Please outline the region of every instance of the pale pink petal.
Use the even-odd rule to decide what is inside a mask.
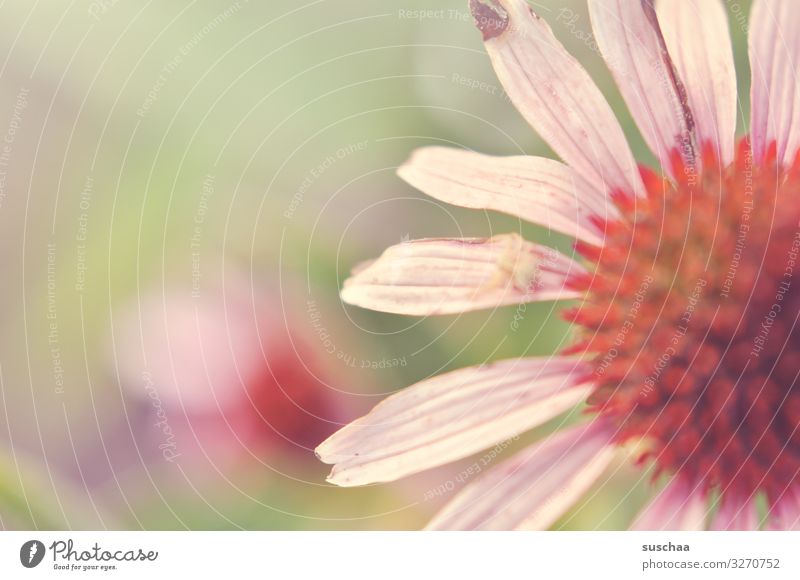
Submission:
[[[433,197],[447,203],[464,207],[500,211],[572,236],[592,244],[603,245],[603,234],[590,218],[594,216],[608,217],[609,211],[616,215],[604,192],[583,179],[571,168],[555,160],[527,156],[493,157],[468,151],[439,147],[428,147],[416,151],[410,160],[399,169],[398,174],[411,185]]]
[[[726,11],[721,0],[660,0],[657,5],[658,17],[666,43],[679,77],[683,81],[695,124],[697,143],[701,145],[711,143],[725,166],[733,161],[737,115],[737,88],[735,67]]]
[[[483,35],[487,50],[497,75],[510,98],[522,115],[563,160],[589,181],[608,190],[620,189],[629,192],[643,192],[637,167],[622,130],[603,95],[586,72],[555,38],[547,24],[534,14],[525,0],[494,0],[493,5],[486,0],[471,0],[470,5],[477,24]]]
[[[443,530],[482,530],[547,529],[592,486],[612,460],[615,447],[611,443],[611,428],[598,421],[586,425],[573,428],[552,436],[500,465],[491,469],[477,481],[469,485],[452,500],[428,525],[428,529]]]
[[[693,123],[685,91],[672,63],[659,27],[654,9],[649,1],[611,0],[589,0],[589,9],[597,43],[616,81],[622,95],[647,144],[659,160],[664,171],[671,174],[670,152],[674,149],[679,149],[688,163],[694,163],[695,151],[692,137]]]
[[[677,478],[672,480],[644,510],[640,513],[632,527],[633,530],[648,531],[659,531],[674,530],[689,531],[705,529],[705,523],[707,511],[707,501],[702,492],[683,480]]]
[[[800,11],[795,0],[756,1],[753,6],[750,20],[749,43],[750,62],[752,74],[751,89],[751,134],[754,160],[760,163],[763,159],[771,142],[777,143],[777,160],[787,165],[793,161],[800,145],[800,93],[797,70],[800,65],[800,35],[796,34],[800,26]]]
[[[717,531],[746,531],[757,530],[759,526],[759,519],[755,503],[751,497],[744,500],[731,498],[722,498],[720,506],[711,523],[711,529]]]
[[[346,303],[384,312],[413,315],[450,314],[527,302],[577,298],[582,294],[564,287],[566,277],[585,271],[577,263],[554,250],[528,242],[514,233],[489,238],[461,239],[428,239],[406,242],[388,248],[380,258],[354,271],[353,276],[345,282],[341,297]]]
[[[779,531],[800,531],[800,489],[793,487],[786,490],[780,498],[772,508],[769,529]]]
[[[592,387],[585,382],[588,369],[585,363],[574,359],[555,357],[547,359],[516,359],[455,371],[426,380],[389,397],[365,416],[345,427],[321,444],[316,451],[322,461],[335,464],[328,481],[343,486],[352,486],[393,480],[462,458],[515,436],[547,421],[576,405],[586,397]]]

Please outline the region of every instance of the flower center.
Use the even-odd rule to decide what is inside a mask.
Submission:
[[[640,459],[654,462],[656,473],[682,474],[704,489],[749,496],[763,491],[775,502],[798,477],[800,470],[800,238],[800,162],[786,169],[776,164],[774,152],[762,163],[754,165],[747,140],[742,140],[733,164],[723,168],[707,149],[703,156],[703,171],[696,175],[674,157],[674,183],[642,169],[648,196],[635,199],[621,192],[613,196],[622,217],[604,224],[607,245],[601,249],[578,243],[577,250],[596,265],[591,275],[573,282],[588,292],[586,302],[567,316],[582,327],[580,343],[569,352],[585,352],[593,357],[596,388],[589,400],[592,410],[613,420],[619,426],[619,442],[642,441],[648,450]]]

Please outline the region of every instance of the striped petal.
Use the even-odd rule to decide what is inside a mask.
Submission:
[[[412,186],[441,201],[463,207],[500,211],[597,245],[603,245],[603,234],[590,218],[594,216],[608,217],[614,206],[608,202],[604,193],[580,177],[574,170],[555,160],[527,156],[505,157],[493,157],[473,152],[439,147],[428,147],[416,151],[410,160],[400,168],[398,174]]]
[[[721,0],[660,0],[657,6],[658,18],[670,55],[680,78],[684,84],[695,124],[695,131],[698,144],[710,144],[726,166],[733,160],[737,117],[737,88],[735,67],[726,11]]]
[[[688,164],[694,164],[693,122],[686,93],[669,56],[651,0],[589,0],[589,9],[597,43],[616,81],[622,95],[647,144],[660,161],[663,170],[669,174],[672,170],[670,155],[673,149],[678,148]]]
[[[527,242],[514,233],[489,238],[461,239],[426,239],[402,243],[387,249],[380,258],[357,269],[345,284],[340,296],[344,301],[354,305],[390,313],[416,315],[450,314],[527,302],[577,298],[582,294],[564,287],[567,276],[584,272],[581,266],[555,250]]]
[[[490,471],[455,497],[429,524],[428,529],[445,530],[482,530],[547,529],[591,487],[613,458],[614,448],[610,443],[611,430],[601,422],[596,421],[587,425],[569,429],[551,437]]]
[[[798,85],[797,68],[800,64],[800,36],[796,33],[800,26],[800,11],[795,1],[791,0],[756,1],[753,6],[750,20],[749,43],[750,62],[752,74],[751,89],[751,137],[755,163],[762,162],[772,141],[777,144],[777,160],[787,165],[793,162],[800,146],[800,89]]]
[[[683,480],[676,478],[669,483],[647,507],[640,513],[632,527],[633,530],[646,531],[665,531],[669,530],[694,531],[705,529],[705,522],[707,511],[707,502],[701,491],[693,487]]]
[[[563,160],[591,183],[602,184],[606,190],[620,189],[629,192],[643,192],[637,167],[622,130],[607,102],[588,74],[555,38],[547,24],[533,13],[525,0],[496,0],[491,4],[486,0],[469,0],[478,27],[482,32],[487,50],[497,75],[515,106],[530,124]]]
[[[711,529],[717,531],[748,531],[757,530],[759,526],[759,520],[755,502],[750,498],[744,501],[730,498],[723,498],[721,504],[717,513],[712,520]]]
[[[316,451],[322,461],[335,464],[328,481],[343,486],[352,486],[393,480],[462,458],[506,440],[543,423],[571,408],[584,399],[591,388],[585,381],[588,369],[583,361],[559,357],[547,359],[516,359],[455,371],[426,380],[389,397],[365,416],[345,427],[321,444]]]

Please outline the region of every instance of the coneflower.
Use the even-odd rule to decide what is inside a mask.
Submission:
[[[320,459],[335,464],[329,481],[346,486],[388,481],[459,459],[539,425],[586,401],[587,421],[548,438],[493,469],[458,494],[429,525],[436,529],[540,529],[549,527],[595,483],[619,451],[646,465],[667,482],[633,524],[638,529],[757,529],[763,524],[756,508],[759,497],[766,499],[768,529],[800,528],[800,329],[800,162],[800,89],[793,69],[800,61],[800,10],[789,0],[755,2],[750,21],[751,105],[750,134],[736,144],[737,95],[736,78],[725,10],[720,0],[647,1],[588,0],[596,41],[646,142],[660,163],[661,173],[637,165],[611,109],[591,79],[523,0],[471,0],[470,6],[500,81],[519,111],[565,163],[534,157],[493,158],[470,152],[430,147],[417,152],[398,172],[409,183],[437,199],[460,206],[501,211],[575,237],[576,260],[508,234],[486,239],[426,239],[393,247],[346,282],[342,296],[347,303],[388,312],[415,315],[447,314],[537,300],[580,299],[579,305],[565,313],[578,329],[576,342],[558,356],[503,361],[437,376],[396,394],[318,446]]]
[[[323,357],[301,325],[292,326],[281,313],[281,300],[262,288],[255,289],[237,276],[229,276],[219,286],[209,283],[194,297],[189,289],[177,286],[144,294],[120,316],[116,334],[117,368],[129,392],[136,395],[146,416],[147,431],[165,456],[192,460],[207,458],[213,462],[265,457],[281,453],[307,458],[309,449],[332,432],[336,419],[341,416],[342,403],[335,400],[324,381],[330,374],[330,368],[322,366]]]

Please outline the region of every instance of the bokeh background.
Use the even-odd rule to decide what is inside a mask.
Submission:
[[[443,206],[396,179],[394,171],[418,145],[443,144],[497,154],[552,154],[512,108],[495,78],[463,0],[233,0],[11,0],[0,3],[0,293],[0,528],[14,529],[417,529],[461,486],[458,474],[475,459],[498,462],[551,427],[526,435],[500,451],[388,485],[343,490],[324,483],[328,468],[318,463],[312,449],[327,435],[399,388],[446,370],[499,358],[554,353],[571,332],[551,303],[423,320],[366,312],[341,304],[337,292],[351,267],[404,239],[433,236],[480,236],[513,231],[571,253],[570,240],[504,216]],[[595,49],[584,1],[536,2],[535,7],[595,78],[618,114],[640,160],[653,163]],[[644,501],[648,474],[625,466],[555,526],[564,529],[624,528]],[[745,117],[747,113],[746,1],[728,1]]]

